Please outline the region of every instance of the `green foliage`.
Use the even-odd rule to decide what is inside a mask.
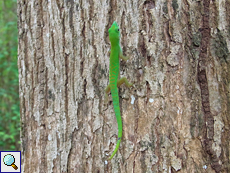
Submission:
[[[17,13],[16,15],[17,0],[0,0],[0,75],[1,79],[0,86],[0,150],[20,150],[20,115],[19,104],[18,83],[18,79],[17,56]]]

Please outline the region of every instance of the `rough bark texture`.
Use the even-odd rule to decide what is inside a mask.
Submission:
[[[139,0],[125,1],[109,0],[80,0],[18,0],[18,18],[19,38],[18,61],[20,84],[21,114],[22,164],[24,173],[52,172],[56,173],[117,172],[122,173],[139,172],[143,173],[156,172],[181,172],[185,173],[206,172],[230,172],[229,152],[230,148],[230,69],[230,0]],[[114,149],[117,138],[117,125],[111,101],[107,105],[103,105],[104,89],[108,85],[109,71],[109,53],[108,29],[114,20],[119,23],[122,35],[121,42],[124,54],[130,57],[129,61],[125,63],[121,62],[121,76],[125,76],[134,84],[134,88],[128,89],[123,86],[119,89],[120,103],[123,125],[123,137],[119,151],[111,161],[106,161]]]

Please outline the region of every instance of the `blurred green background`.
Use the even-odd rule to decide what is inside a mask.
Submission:
[[[18,35],[17,37],[18,32],[17,27],[17,0],[0,0],[0,75],[1,79],[0,84],[0,151],[7,150],[20,150],[20,111],[19,107],[18,78],[17,55],[17,47],[18,41],[17,43]]]

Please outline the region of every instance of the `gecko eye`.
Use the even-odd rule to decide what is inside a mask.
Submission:
[[[116,30],[119,31],[119,29]]]

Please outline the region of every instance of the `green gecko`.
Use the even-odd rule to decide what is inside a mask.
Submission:
[[[122,50],[120,44],[120,32],[119,27],[116,21],[114,21],[112,25],[108,30],[109,34],[109,38],[111,45],[110,58],[109,77],[109,85],[106,87],[105,92],[105,98],[106,102],[108,98],[108,93],[111,91],[115,115],[117,120],[118,128],[118,140],[115,148],[112,154],[109,158],[109,160],[113,158],[113,157],[116,153],[119,147],[121,141],[122,135],[122,119],[121,119],[119,103],[118,87],[124,83],[127,87],[131,87],[133,85],[126,80],[125,76],[118,80],[119,74],[119,58],[120,58],[125,61],[129,59],[122,54]]]

